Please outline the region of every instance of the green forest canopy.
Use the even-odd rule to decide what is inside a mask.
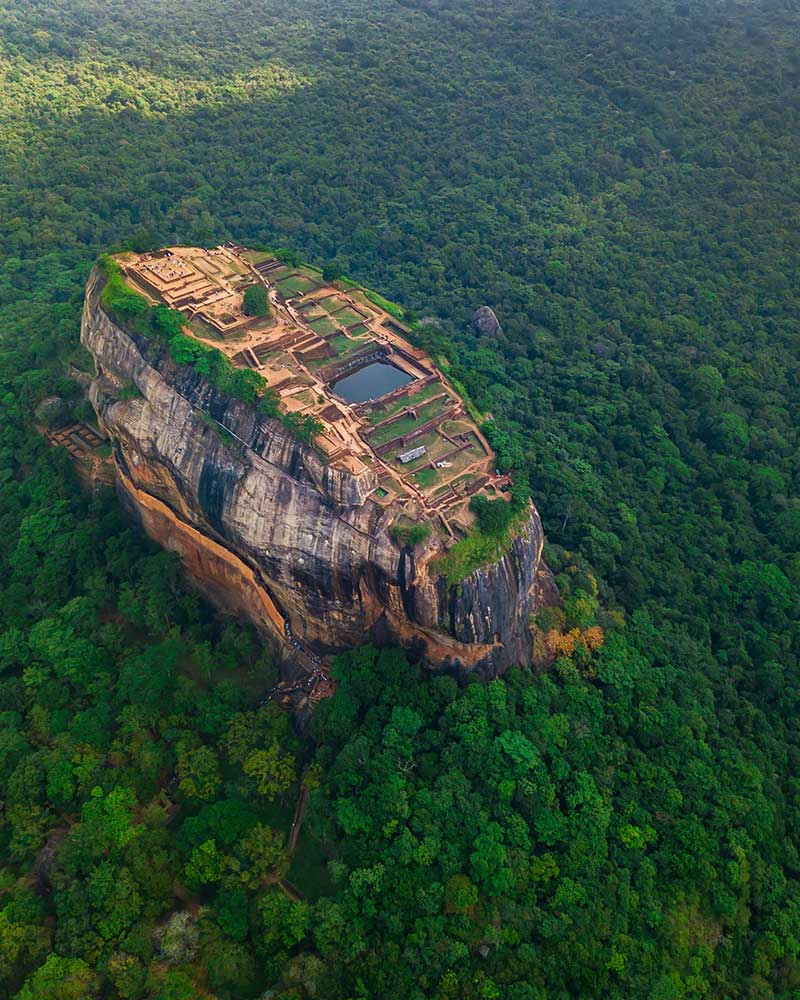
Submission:
[[[201,0],[193,5],[47,0],[35,5],[0,3],[0,401],[0,670],[1,885],[0,996],[25,1000],[81,998],[306,997],[512,998],[794,998],[800,989],[798,886],[798,589],[800,569],[797,229],[799,9],[788,2],[719,3],[606,0],[488,5],[461,0],[279,4]],[[296,740],[285,717],[254,706],[273,678],[269,659],[249,631],[218,620],[183,587],[171,556],[154,552],[127,528],[112,496],[82,497],[65,458],[31,431],[33,407],[54,393],[86,412],[66,364],[86,365],[76,347],[83,285],[97,253],[110,247],[229,240],[287,246],[320,266],[329,262],[421,316],[417,335],[493,419],[492,445],[539,505],[565,600],[564,628],[606,630],[600,650],[579,641],[545,678],[524,673],[459,690],[452,680],[424,675],[395,651],[360,650],[339,660],[340,692],[317,713],[311,739]],[[301,782],[312,788],[305,841],[290,861],[284,839]],[[496,309],[504,335],[481,338],[467,322],[481,303]],[[307,898],[293,903],[273,882],[286,869]]]

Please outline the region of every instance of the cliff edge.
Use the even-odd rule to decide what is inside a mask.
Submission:
[[[221,607],[247,616],[259,629],[313,657],[372,641],[397,643],[421,653],[430,664],[494,676],[514,664],[531,662],[529,619],[553,584],[541,559],[543,536],[539,516],[532,502],[518,524],[515,536],[501,558],[452,584],[436,567],[449,541],[437,530],[415,546],[399,543],[391,529],[403,511],[381,488],[374,467],[331,461],[292,434],[281,421],[219,391],[194,368],[176,364],[167,347],[146,336],[123,329],[101,306],[102,276],[95,269],[87,286],[80,339],[94,357],[97,373],[88,392],[98,418],[113,443],[118,489],[126,506],[154,540],[179,554],[195,585]]]

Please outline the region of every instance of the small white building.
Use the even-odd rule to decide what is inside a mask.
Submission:
[[[403,464],[406,464],[422,456],[426,453],[426,446],[422,445],[403,453],[398,456],[398,460]]]

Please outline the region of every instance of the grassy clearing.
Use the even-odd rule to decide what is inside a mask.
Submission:
[[[418,484],[424,489],[428,489],[436,483],[440,471],[429,467],[414,473],[414,477]]]
[[[314,289],[318,285],[311,278],[303,274],[295,273],[290,276],[276,281],[276,286],[281,294],[286,298],[289,298],[304,294]]]
[[[403,337],[407,337],[407,331],[398,324],[393,321],[387,321],[383,324],[384,328],[398,336]]]
[[[342,309],[346,304],[343,299],[335,295],[331,295],[317,301],[319,305],[329,313]]]
[[[475,439],[469,448],[463,450],[454,455],[448,460],[451,464],[450,468],[445,471],[448,478],[452,478],[472,464],[479,461],[484,457],[484,453]],[[469,476],[465,478],[473,478]]]
[[[304,318],[311,319],[326,315],[325,311],[314,301],[310,301],[301,304],[299,309]]]
[[[441,426],[443,431],[453,436],[465,433],[471,433],[473,429],[471,425],[465,421],[461,420],[446,420]],[[475,442],[477,445],[477,438],[475,438]]]
[[[439,392],[443,391],[443,387],[437,383],[432,383],[421,388],[418,392],[403,398],[394,400],[387,406],[372,411],[368,417],[369,423],[376,424],[409,406],[417,406],[423,401]]]
[[[311,406],[315,400],[314,394],[308,390],[304,390],[294,394],[290,397],[294,402],[299,404],[304,407]]]
[[[343,334],[339,334],[329,340],[328,343],[335,353],[335,356],[340,357],[348,353],[357,349],[359,345]]]
[[[337,324],[328,316],[324,315],[319,318],[309,322],[309,326],[314,332],[323,337],[333,333],[338,329]]]
[[[394,438],[405,434],[411,431],[419,425],[420,421],[410,416],[406,416],[399,419],[376,430],[370,437],[370,442],[373,446],[386,443]]]
[[[255,265],[261,264],[265,261],[272,259],[274,255],[267,252],[250,250],[241,255],[245,258],[244,259]]]
[[[268,281],[274,284],[281,280],[291,276],[297,273],[297,269],[289,266],[284,266],[271,272],[266,276]]]
[[[303,362],[306,366],[312,372],[329,364],[332,362],[333,358],[329,356],[321,358],[306,358]]]
[[[354,324],[363,323],[364,317],[350,307],[347,307],[336,313],[335,318],[336,322],[343,326],[348,327]]]
[[[247,332],[264,332],[274,328],[276,322],[273,317],[265,317],[250,326]]]
[[[426,453],[402,466],[404,470],[411,472],[422,467],[432,461],[438,444],[446,444],[436,432],[430,432],[414,440],[413,447],[425,446]],[[391,451],[388,457],[391,462],[399,463],[399,455],[411,449],[410,447],[400,446]]]
[[[410,416],[403,417],[391,423],[377,429],[370,438],[372,444],[382,444],[398,436],[403,435],[422,425],[442,412],[446,404],[447,400],[443,398],[431,402],[418,409],[416,419]]]
[[[316,359],[311,359],[306,362],[307,366],[313,370],[324,366],[330,364],[335,360],[340,360],[359,348],[359,344],[342,334],[338,334],[330,339],[327,343],[334,353],[328,357]]]

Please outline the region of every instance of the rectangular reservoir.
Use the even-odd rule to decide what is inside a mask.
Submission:
[[[381,361],[369,364],[353,373],[342,378],[331,385],[331,389],[346,402],[357,403],[379,398],[413,380],[412,376],[389,363]]]

